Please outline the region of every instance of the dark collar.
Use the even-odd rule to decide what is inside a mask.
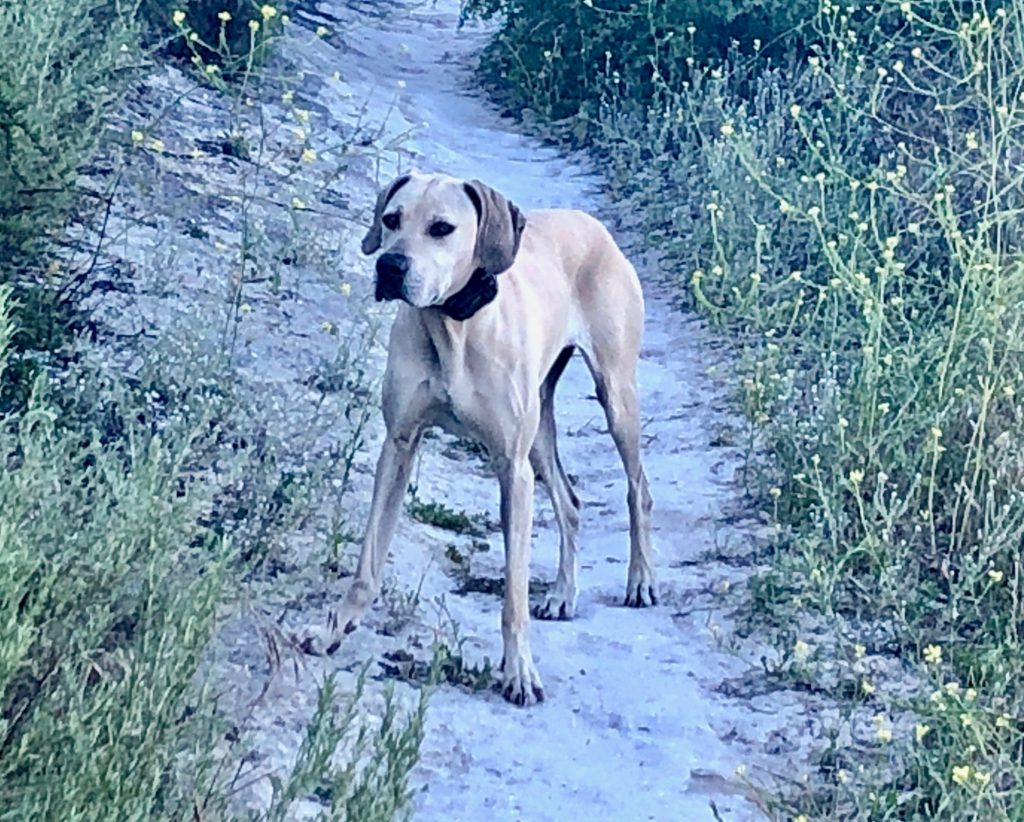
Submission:
[[[444,314],[458,321],[467,320],[477,312],[496,298],[498,290],[497,281],[495,275],[478,267],[473,273],[465,286],[438,307]]]

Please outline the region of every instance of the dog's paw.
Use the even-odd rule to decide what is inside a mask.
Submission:
[[[626,607],[640,608],[653,606],[658,604],[657,588],[653,573],[649,568],[643,566],[636,568],[630,567],[624,603]]]
[[[561,590],[558,586],[548,595],[543,605],[538,605],[533,612],[534,617],[543,620],[572,620],[575,614],[575,593],[568,590]]]
[[[328,615],[327,624],[310,630],[303,637],[293,636],[293,640],[298,648],[304,653],[311,656],[332,656],[340,647],[344,636],[338,629],[337,613],[332,612]]]
[[[332,615],[331,628],[335,634],[347,635],[358,628],[363,617],[376,595],[376,586],[367,581],[356,579],[349,589],[339,611]]]
[[[502,685],[502,694],[507,701],[519,706],[525,706],[539,703],[544,701],[544,692],[540,677],[531,659],[519,656],[510,660],[503,660],[502,665],[503,676]]]

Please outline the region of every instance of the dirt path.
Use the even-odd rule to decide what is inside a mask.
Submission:
[[[728,633],[718,593],[742,580],[744,569],[703,558],[717,546],[749,540],[750,525],[725,524],[741,504],[733,480],[740,456],[733,448],[712,446],[724,418],[724,401],[705,373],[720,357],[698,320],[672,309],[669,295],[648,266],[644,276],[649,314],[640,373],[646,465],[655,499],[654,536],[663,601],[659,607],[640,611],[621,608],[627,567],[628,531],[622,470],[584,367],[575,360],[559,386],[557,409],[563,459],[584,502],[579,606],[574,622],[532,623],[532,648],[548,694],[545,704],[525,711],[506,704],[497,694],[444,686],[432,698],[421,764],[415,774],[417,820],[524,819],[711,820],[712,799],[724,819],[763,818],[732,776],[737,765],[767,764],[766,742],[798,707],[770,694],[740,703],[718,694],[720,684],[749,672],[749,661],[719,649],[715,633]],[[524,208],[557,206],[581,207],[602,216],[628,246],[629,229],[616,225],[615,208],[599,194],[599,180],[579,164],[514,131],[472,88],[472,61],[487,39],[480,29],[457,30],[456,0],[414,6],[365,4],[324,0],[318,15],[296,14],[295,61],[312,75],[325,79],[340,70],[344,94],[327,82],[314,91],[311,107],[329,123],[347,126],[357,117],[384,123],[392,134],[416,128],[408,143],[409,165],[484,179]],[[501,576],[502,542],[493,530],[481,540],[403,518],[389,564],[392,591],[423,590],[411,623],[390,637],[381,633],[390,609],[381,602],[333,658],[316,658],[274,682],[247,723],[265,767],[288,767],[315,702],[316,684],[332,669],[350,677],[361,660],[401,648],[426,659],[439,618],[434,600],[442,596],[472,662],[500,658],[500,597],[488,587]],[[497,517],[497,483],[475,456],[446,435],[428,440],[415,479],[418,499],[491,520]],[[318,630],[330,605],[343,594],[347,582],[316,582],[310,574],[283,584],[304,589],[282,625],[297,635]],[[243,624],[225,634],[227,676],[249,688],[264,663]],[[544,495],[539,492],[532,575],[541,582],[553,580],[557,563],[557,531]],[[360,459],[355,495],[361,506],[352,526],[362,529],[377,437]],[[345,198],[368,205],[375,185],[366,168]],[[266,345],[271,371],[288,374],[290,345]],[[370,266],[352,256],[350,263],[362,289],[370,291]],[[322,40],[307,36],[321,22],[344,34]],[[266,802],[269,785],[254,785],[247,802]],[[316,298],[316,311],[329,313],[331,295]]]

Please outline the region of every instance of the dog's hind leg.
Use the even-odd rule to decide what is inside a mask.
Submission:
[[[628,486],[627,500],[630,523],[630,560],[624,604],[633,608],[658,604],[650,535],[652,500],[641,458],[641,431],[636,373],[643,325],[643,304],[638,282],[634,305],[616,305],[602,306],[591,314],[591,338],[586,346],[581,346],[587,363],[595,380],[597,396],[604,409],[609,429],[624,465]]]
[[[574,492],[562,466],[557,449],[557,436],[554,412],[554,396],[556,385],[573,353],[573,347],[568,347],[561,352],[541,388],[541,414],[538,432],[530,453],[531,465],[548,491],[560,533],[560,552],[559,567],[553,589],[543,605],[537,607],[533,614],[540,619],[571,619],[574,615],[577,591],[577,536],[579,525],[580,501]]]

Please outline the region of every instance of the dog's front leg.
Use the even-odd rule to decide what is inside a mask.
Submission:
[[[347,594],[338,621],[347,634],[354,630],[365,612],[379,592],[382,573],[388,550],[394,535],[403,500],[407,489],[421,432],[417,430],[403,435],[388,434],[378,459],[370,512],[355,578]]]
[[[541,680],[534,664],[529,641],[529,566],[533,517],[534,475],[526,452],[509,459],[500,460],[497,466],[501,492],[501,515],[506,551],[505,591],[502,615],[503,651],[503,696],[519,706],[543,701],[544,696]]]

